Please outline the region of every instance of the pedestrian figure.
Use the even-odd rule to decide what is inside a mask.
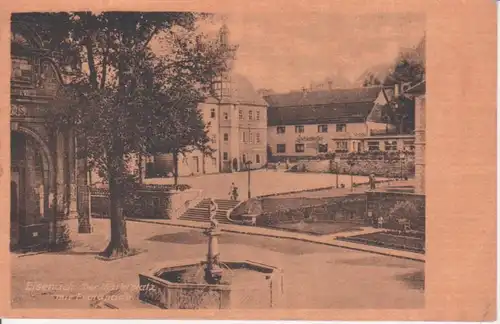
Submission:
[[[276,170],[277,172],[280,167],[280,162],[278,161],[276,165]]]
[[[384,218],[381,216],[379,216],[378,221],[378,227],[381,228],[383,227]]]
[[[229,194],[231,198],[231,200],[237,200],[239,195],[238,192],[238,188],[235,186],[234,181],[231,185]]]
[[[376,188],[376,181],[375,176],[372,172],[369,177],[370,190],[375,190]]]

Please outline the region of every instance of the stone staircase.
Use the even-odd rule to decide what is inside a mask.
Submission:
[[[209,214],[208,210],[209,204],[209,199],[203,199],[194,207],[187,210],[180,218],[180,220],[196,221],[201,222],[209,222]],[[216,215],[216,219],[219,223],[224,224],[228,224],[232,223],[227,219],[227,213],[238,205],[240,201],[220,199],[215,199],[219,209],[217,211]]]

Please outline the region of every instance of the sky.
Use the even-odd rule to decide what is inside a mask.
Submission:
[[[340,73],[352,82],[370,67],[391,62],[395,59],[401,47],[413,47],[421,40],[425,31],[425,15],[419,12],[372,14],[333,14],[316,12],[318,13],[286,13],[267,13],[263,14],[245,13],[227,15],[225,20],[230,32],[230,43],[239,45],[234,68],[235,72],[245,75],[253,84],[256,89],[269,88],[277,92],[296,90],[309,85],[311,81],[321,81],[330,76]],[[220,25],[219,21],[209,28]]]

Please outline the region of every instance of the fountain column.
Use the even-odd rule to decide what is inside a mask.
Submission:
[[[214,200],[210,199],[208,211],[209,212],[211,225],[205,232],[209,239],[208,244],[207,262],[205,270],[205,278],[208,283],[212,284],[216,284],[220,282],[222,275],[222,270],[219,265],[219,260],[218,237],[222,234],[218,227],[218,223],[215,218],[218,207]]]

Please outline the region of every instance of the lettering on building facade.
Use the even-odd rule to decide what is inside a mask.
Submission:
[[[11,107],[11,115],[14,116],[19,117],[26,116],[27,114],[27,109],[24,105],[16,104],[12,104]]]
[[[321,136],[300,136],[296,139],[296,143],[313,142],[320,142],[324,141],[324,138]]]

